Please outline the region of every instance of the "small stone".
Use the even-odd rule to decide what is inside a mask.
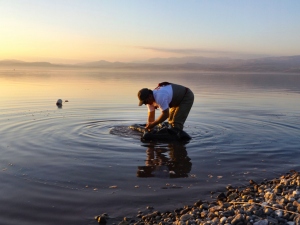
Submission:
[[[227,218],[226,217],[222,217],[220,220],[220,224],[221,222],[222,224],[226,222]]]
[[[283,215],[283,211],[279,209],[280,210],[276,210],[275,213],[278,217],[282,217]]]
[[[208,209],[208,204],[207,203],[204,203],[199,207],[203,209]]]
[[[101,216],[105,217],[107,220],[109,217],[109,215],[107,213],[103,213]]]
[[[204,203],[200,200],[198,200],[194,205],[198,207],[202,204]]]
[[[194,217],[190,214],[184,214],[186,215],[182,215],[180,218],[181,221],[186,221]]]
[[[292,221],[288,221],[287,224],[290,225],[295,225],[295,222]]]
[[[254,223],[253,225],[268,225],[268,220],[264,219],[265,220],[260,220]]]
[[[298,202],[294,200],[293,202],[293,206],[296,206],[296,208],[299,204],[300,206],[299,202]]]
[[[280,188],[275,188],[274,190],[274,194],[281,194],[282,193],[282,189]]]
[[[267,219],[269,224],[278,224],[278,220],[274,218],[268,216]]]
[[[257,183],[253,180],[249,180],[250,185],[257,185]]]
[[[235,200],[238,196],[238,194],[236,193],[232,193],[226,198],[228,198],[228,202],[229,201]]]
[[[269,215],[274,211],[270,208],[265,208],[264,211],[265,214]]]
[[[239,213],[239,214],[236,215],[231,222],[232,225],[238,224],[239,222],[243,222],[244,218],[243,215]]]
[[[216,218],[213,218],[212,222],[215,224],[217,224],[221,221],[220,220],[218,217],[214,217]]]
[[[107,222],[105,217],[103,216],[99,216],[97,221],[98,221],[99,224],[106,224]]]
[[[221,201],[224,201],[228,198],[226,196],[223,192],[217,196],[217,199]]]
[[[202,211],[200,215],[201,215],[202,218],[205,218],[206,217],[208,212],[206,211]]]
[[[213,212],[217,211],[221,209],[221,206],[214,206],[210,208],[209,207],[209,212]]]
[[[122,221],[117,225],[128,225],[129,223],[129,222],[122,220],[124,221]]]
[[[295,190],[294,192],[293,190],[293,196],[296,197],[300,195],[300,191],[299,190]]]

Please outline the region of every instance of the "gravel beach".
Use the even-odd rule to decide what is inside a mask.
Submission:
[[[163,225],[216,225],[220,224],[229,225],[275,225],[277,224],[300,225],[300,174],[296,171],[289,171],[291,172],[278,178],[257,183],[251,179],[246,187],[239,188],[230,186],[226,187],[227,192],[219,193],[213,201],[198,201],[193,205],[189,205],[170,211],[160,212],[148,206],[148,213],[142,212],[138,212],[136,218],[125,218],[121,221],[117,223],[111,223],[108,214],[103,214],[95,217],[96,221],[100,224],[139,225],[148,225],[152,224]]]

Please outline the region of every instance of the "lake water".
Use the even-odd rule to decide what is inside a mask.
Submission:
[[[109,223],[121,221],[124,216],[133,217],[140,211],[147,211],[146,206],[152,206],[156,210],[170,210],[202,200],[211,198],[210,191],[223,191],[228,184],[236,186],[247,185],[250,178],[258,182],[284,174],[291,169],[300,170],[300,74],[279,74],[183,72],[131,72],[88,70],[29,68],[20,69],[2,68],[0,72],[0,192],[0,224],[12,225],[95,224],[94,216],[104,213],[110,214]],[[144,87],[153,89],[161,80],[185,85],[195,93],[195,101],[184,129],[193,139],[185,145],[178,143],[141,143],[139,134],[129,130],[128,126],[135,123],[144,123],[147,115],[146,106],[138,107],[137,91]],[[58,108],[55,104],[59,98],[64,100],[63,108]]]

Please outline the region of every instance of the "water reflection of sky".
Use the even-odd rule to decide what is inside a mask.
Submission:
[[[247,105],[258,104],[262,104],[273,101],[276,97],[278,106],[284,108],[289,107],[295,103],[294,99],[300,92],[299,88],[300,84],[300,75],[290,74],[252,74],[246,73],[242,74],[236,73],[207,73],[201,72],[197,73],[171,72],[120,72],[92,70],[55,70],[40,69],[2,70],[0,72],[0,83],[1,87],[0,102],[6,104],[10,101],[21,101],[30,99],[35,100],[35,99],[47,101],[52,100],[56,101],[59,98],[73,100],[82,104],[90,103],[97,104],[118,104],[128,106],[136,106],[136,94],[139,89],[144,87],[151,88],[155,88],[158,82],[166,80],[171,82],[183,84],[191,88],[195,94],[195,102],[204,105],[217,101],[220,103],[219,106],[237,103]]]

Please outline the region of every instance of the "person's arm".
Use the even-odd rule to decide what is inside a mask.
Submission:
[[[151,111],[148,112],[148,117],[147,124],[150,123],[154,122],[155,120],[155,110]]]
[[[155,120],[152,122],[148,122],[148,123],[145,128],[147,129],[151,129],[160,123],[164,122],[169,116],[169,108],[165,109],[167,110],[162,111],[161,115]]]

